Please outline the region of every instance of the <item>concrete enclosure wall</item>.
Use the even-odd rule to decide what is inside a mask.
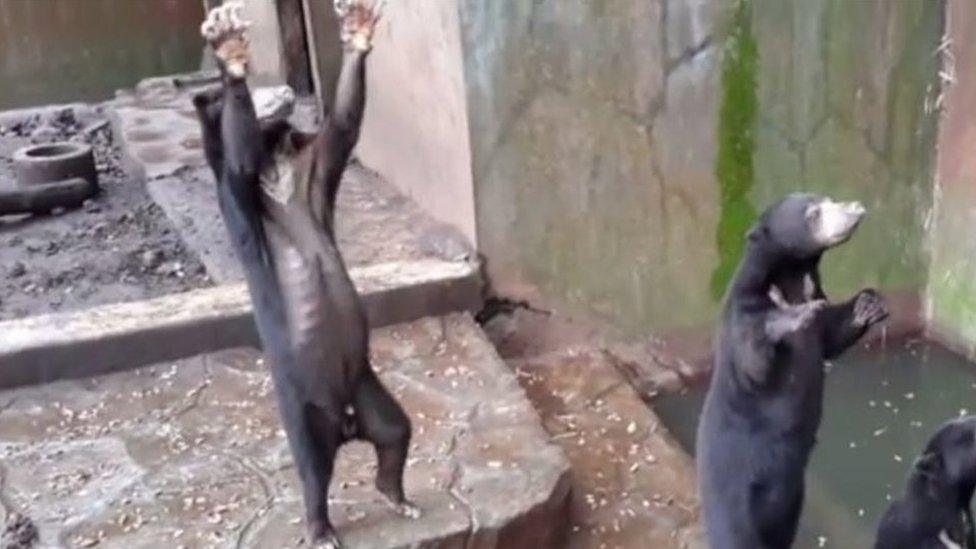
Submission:
[[[745,232],[762,210],[788,192],[804,190],[865,202],[870,214],[853,240],[825,257],[824,278],[828,291],[838,299],[867,286],[880,288],[893,299],[897,320],[918,328],[920,296],[927,291],[934,319],[944,318],[930,280],[940,268],[956,274],[957,257],[927,239],[932,213],[941,57],[937,54],[945,29],[946,4],[940,0],[623,0],[608,2],[548,0],[447,0],[390,2],[370,60],[368,108],[358,155],[440,219],[459,228],[479,246],[496,293],[537,299],[609,320],[632,335],[698,333],[710,329],[741,254]],[[320,85],[330,96],[337,50],[323,51],[318,35]],[[958,216],[942,200],[935,226],[954,234]],[[950,172],[943,168],[942,192],[948,194]],[[973,187],[958,183],[953,192]]]
[[[799,189],[865,201],[871,215],[852,241],[826,258],[824,279],[829,291],[839,297],[869,284],[916,301],[927,277],[924,224],[932,198],[931,172],[937,119],[933,107],[938,91],[938,48],[943,30],[943,2],[868,0],[623,0],[612,2],[459,0],[480,249],[488,259],[488,272],[500,293],[541,294],[584,312],[599,314],[634,334],[711,327],[725,288],[740,257],[744,233],[758,213],[778,197]]]
[[[199,35],[199,26],[204,14],[201,0],[135,1],[101,0],[54,0],[36,1],[0,0],[0,109],[79,101],[101,101],[111,98],[117,89],[131,87],[145,77],[198,70],[205,45]]]
[[[458,20],[455,0],[432,1],[395,1],[387,3],[375,40],[368,67],[368,97],[365,117],[357,153],[364,164],[376,170],[438,219],[458,228],[471,242],[475,244],[474,201]]]
[[[367,61],[367,103],[360,139],[355,154],[368,167],[377,171],[438,220],[457,229],[473,245],[476,240],[473,191],[456,0],[410,1],[386,3],[374,40],[374,47]],[[330,1],[300,0],[305,18],[313,83],[324,111],[330,110],[341,65],[342,55],[337,18]],[[260,3],[264,0],[247,0]]]
[[[356,154],[365,165],[377,171],[437,219],[459,230],[472,245],[476,244],[474,204],[468,122],[456,0],[420,1],[387,2],[375,36],[367,67],[367,100],[365,117]],[[341,52],[336,19],[329,3],[306,0],[321,99],[327,110],[331,103],[341,63]]]
[[[966,0],[949,0],[948,7],[947,57],[944,73],[949,81],[944,96],[945,108],[940,125],[936,182],[936,201],[931,232],[932,257],[927,296],[927,314],[932,335],[976,357],[976,239],[973,235],[976,219],[976,128],[971,115],[976,111],[976,77],[969,68],[976,62],[976,6]]]
[[[276,2],[269,2],[265,0],[244,0],[243,18],[253,23],[247,34],[251,44],[250,51],[251,58],[249,82],[253,85],[260,86],[281,85],[287,83],[285,52],[280,21]]]

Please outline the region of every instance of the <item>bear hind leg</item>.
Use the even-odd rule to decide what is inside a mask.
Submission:
[[[411,425],[408,417],[401,407],[378,379],[368,364],[364,370],[363,378],[356,390],[354,397],[355,414],[358,420],[359,435],[374,445],[378,461],[376,487],[386,498],[397,513],[410,518],[420,517],[420,510],[405,498],[403,486],[403,477],[411,436]]]
[[[803,491],[802,487],[795,491],[786,490],[781,486],[776,486],[765,483],[754,483],[750,489],[750,512],[763,547],[771,549],[785,549],[791,547],[795,538],[803,501]]]
[[[285,382],[277,387],[279,395],[279,408],[302,487],[306,516],[306,524],[312,541],[333,549],[339,549],[342,545],[329,518],[328,501],[328,489],[332,475],[335,456],[342,441],[341,432],[340,413],[330,414],[325,410],[302,399],[298,391],[294,390]]]

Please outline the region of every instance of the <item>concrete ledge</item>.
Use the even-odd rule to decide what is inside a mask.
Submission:
[[[0,388],[96,375],[194,355],[215,350],[258,343],[247,288],[242,284],[231,284],[143,301],[109,305],[78,311],[0,322]],[[473,264],[427,259],[412,261],[384,263],[351,269],[350,273],[366,306],[371,325],[379,327],[456,311],[476,311],[481,305],[481,284],[477,266]]]

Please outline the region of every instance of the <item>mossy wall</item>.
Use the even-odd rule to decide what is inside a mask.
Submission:
[[[707,327],[713,323],[725,287],[741,253],[743,233],[758,212],[783,194],[800,189],[864,201],[870,213],[855,239],[826,259],[824,278],[829,292],[841,295],[867,285],[918,295],[926,280],[925,221],[931,205],[939,57],[934,55],[943,33],[943,2],[922,0],[686,0],[590,2],[584,1],[459,0],[479,241],[494,287],[503,294],[540,294],[582,312],[602,316],[633,334]]]
[[[925,248],[925,223],[931,208],[937,117],[934,105],[939,92],[937,51],[944,29],[944,4],[937,1],[764,0],[755,2],[754,18],[759,50],[759,119],[756,155],[756,182],[752,193],[755,205],[764,205],[790,189],[805,189],[843,199],[861,200],[870,211],[852,242],[825,256],[825,283],[838,294],[850,293],[866,285],[892,291],[917,292],[927,280],[927,252]]]

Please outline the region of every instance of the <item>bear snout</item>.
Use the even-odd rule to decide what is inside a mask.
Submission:
[[[850,216],[851,215],[860,218],[864,216],[866,212],[866,209],[860,202],[855,201],[844,204],[844,208]]]

